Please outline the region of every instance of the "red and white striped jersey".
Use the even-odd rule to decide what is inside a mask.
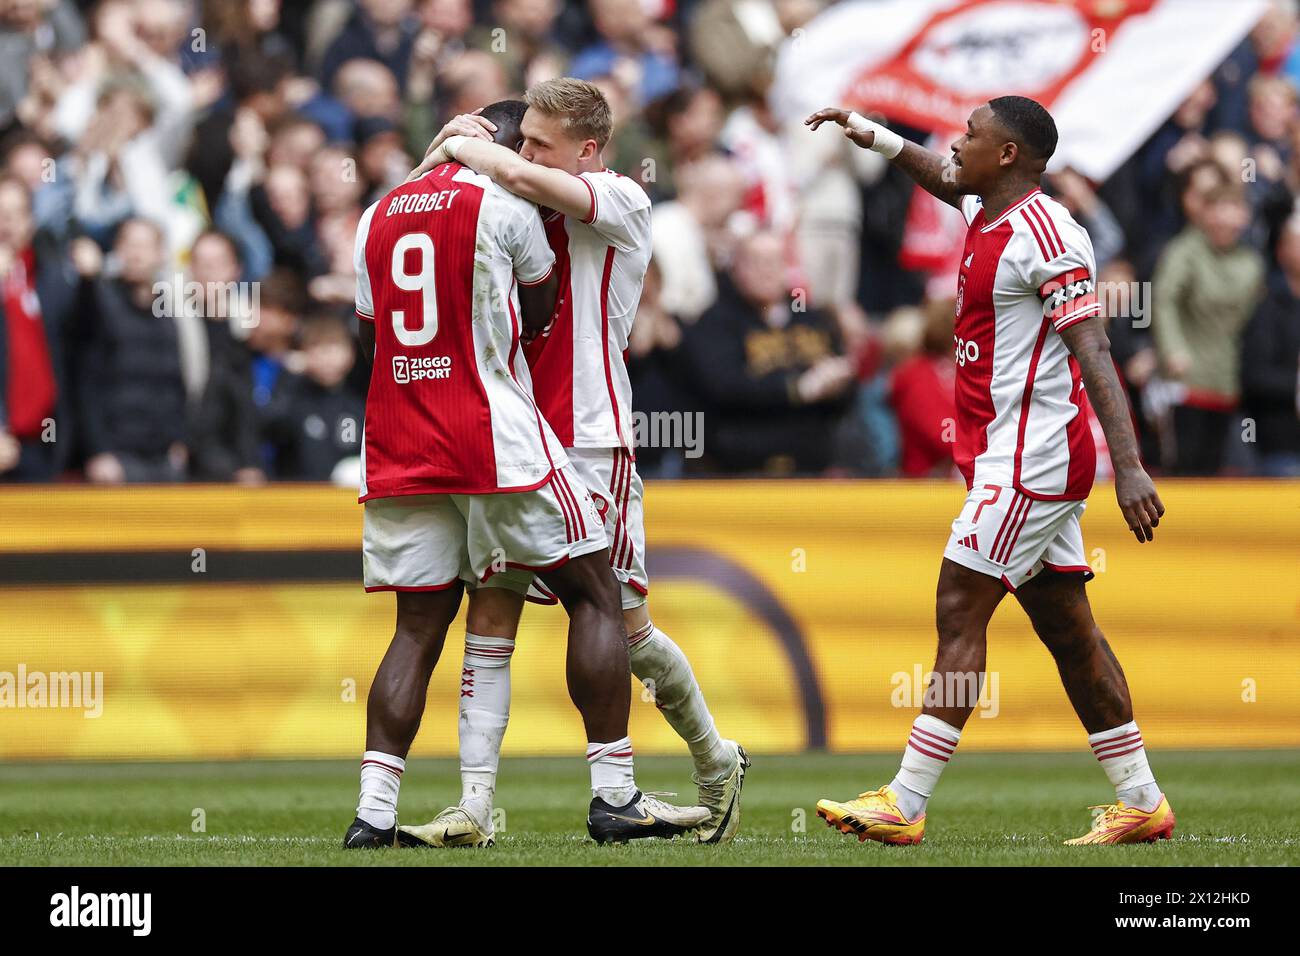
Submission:
[[[551,327],[526,347],[539,407],[565,447],[632,448],[631,391],[624,355],[651,254],[651,201],[635,181],[608,170],[579,174],[591,192],[592,212],[585,221],[552,213],[546,220],[546,234],[555,253],[562,299]]]
[[[528,490],[542,485],[568,459],[534,403],[530,375],[519,341],[517,282],[533,285],[548,278],[555,263],[536,207],[462,165],[448,162],[413,182],[401,185],[365,211],[358,226],[354,257],[357,317],[375,323],[375,357],[367,399],[363,442],[361,499],[432,493],[479,494]]]
[[[1093,249],[1087,233],[1060,204],[1034,189],[989,223],[978,196],[964,196],[961,207],[969,226],[959,273],[955,323],[957,441],[955,459],[968,484],[1010,485],[1029,498],[1070,500],[1087,498],[1095,476],[1097,458],[1085,408],[1087,400],[1078,365],[1058,333],[1098,313]]]

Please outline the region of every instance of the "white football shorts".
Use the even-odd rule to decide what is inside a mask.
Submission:
[[[645,544],[643,500],[643,484],[630,451],[622,448],[575,448],[565,449],[571,464],[585,485],[603,522],[610,549],[610,564],[620,583],[622,605],[625,610],[645,604],[649,578],[644,567]],[[539,603],[558,603],[555,597],[538,579],[528,593],[529,599]]]
[[[448,589],[458,580],[475,587],[488,582],[525,594],[536,572],[551,570],[576,557],[607,547],[604,525],[591,498],[571,464],[557,468],[547,483],[532,491],[477,495],[439,494],[373,498],[364,502],[363,561],[365,590],[423,591]]]
[[[945,557],[968,568],[999,579],[1012,592],[1046,568],[1054,571],[1085,573],[1090,580],[1094,575],[1086,560],[1080,523],[1087,502],[1081,500],[1044,500],[1031,498],[1009,486],[977,483],[971,490],[960,513],[953,523],[950,537],[944,552]]]

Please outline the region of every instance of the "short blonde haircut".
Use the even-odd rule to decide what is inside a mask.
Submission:
[[[566,132],[583,140],[594,139],[601,149],[607,144],[612,134],[612,114],[608,103],[602,92],[593,83],[570,77],[562,77],[540,82],[527,90],[525,97],[528,107],[549,116],[559,117]]]

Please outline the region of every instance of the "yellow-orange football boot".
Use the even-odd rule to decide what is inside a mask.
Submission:
[[[870,839],[888,845],[912,845],[921,843],[925,827],[925,814],[921,814],[916,820],[909,821],[898,807],[896,793],[887,786],[875,791],[862,793],[858,798],[844,802],[819,800],[816,807],[817,815],[826,821],[828,825],[846,834],[856,834],[860,842]]]
[[[1164,794],[1154,810],[1148,811],[1126,806],[1122,800],[1114,804],[1091,807],[1093,811],[1100,811],[1095,815],[1091,830],[1083,836],[1065,841],[1065,845],[1109,845],[1154,842],[1160,839],[1169,839],[1175,826],[1175,816]]]

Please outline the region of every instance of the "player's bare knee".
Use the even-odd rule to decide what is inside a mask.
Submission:
[[[622,611],[618,583],[608,565],[608,552],[603,550],[576,558],[546,578],[546,583],[555,593],[570,616],[585,606],[603,615],[609,615],[622,621]]]
[[[1045,573],[1019,590],[1017,597],[1028,616],[1039,639],[1059,663],[1090,656],[1105,640],[1093,618],[1081,581],[1071,576]]]
[[[998,579],[970,569],[945,558],[941,565],[936,595],[936,625],[941,646],[972,642],[983,643],[988,621],[1005,594],[1005,589]]]
[[[447,629],[459,606],[461,591],[460,584],[451,589],[437,592],[399,592],[397,596],[396,635],[427,647],[434,645],[440,646]]]
[[[420,661],[436,661],[440,656],[446,639],[447,625],[438,623],[428,619],[421,619],[417,621],[399,621],[395,631],[395,640],[406,640],[418,646]]]
[[[466,616],[466,630],[471,634],[502,638],[515,638],[524,600],[523,596],[505,588],[483,587],[478,589],[471,595]]]
[[[630,636],[651,624],[650,616],[647,603],[644,602],[634,607],[622,609],[625,628]]]
[[[412,613],[398,613],[395,629],[396,635],[420,644],[426,644],[435,638],[438,632],[438,623],[434,616]]]
[[[941,644],[957,643],[982,633],[982,628],[973,628],[974,616],[969,600],[959,591],[941,589],[936,599],[936,627]]]
[[[1033,621],[1035,631],[1041,641],[1058,662],[1068,662],[1088,657],[1102,644],[1103,638],[1099,629],[1089,621],[1082,621],[1068,617],[1045,617]]]
[[[622,624],[623,617],[618,580],[605,568],[603,574],[598,570],[591,575],[592,579],[589,596],[590,603],[601,613],[616,619]]]

